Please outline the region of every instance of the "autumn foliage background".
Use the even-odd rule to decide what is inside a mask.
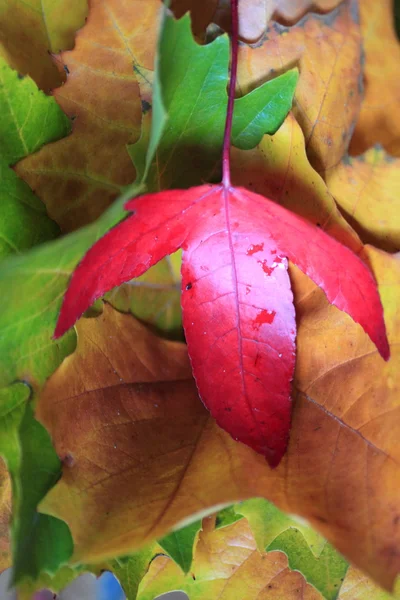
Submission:
[[[107,293],[60,342],[51,340],[63,296],[73,269],[93,242],[124,216],[123,201],[139,193],[218,180],[221,139],[206,128],[216,89],[225,90],[228,73],[228,38],[195,47],[188,19],[172,31],[182,48],[183,65],[198,93],[197,102],[176,79],[168,51],[173,39],[166,37],[156,62],[161,3],[157,0],[59,0],[49,3],[0,0],[0,455],[0,568],[14,567],[14,581],[21,599],[46,586],[57,591],[82,572],[111,569],[124,585],[128,598],[150,599],[170,589],[183,589],[192,599],[219,598],[386,599],[400,594],[397,578],[400,568],[399,378],[400,212],[398,208],[400,133],[399,47],[390,0],[241,1],[238,98],[296,67],[300,73],[291,110],[275,134],[262,136],[254,149],[232,148],[233,183],[250,188],[308,219],[357,253],[374,271],[384,308],[392,359],[385,364],[364,331],[345,314],[329,304],[323,292],[291,264],[290,269],[298,329],[293,418],[289,451],[276,471],[269,468],[264,459],[220,430],[199,401],[181,331],[179,255],[169,256],[140,278]],[[177,18],[191,8],[192,30],[198,42],[211,42],[217,30],[208,23],[230,26],[224,2],[177,0],[171,4]],[[152,110],[154,77],[159,77],[168,119],[166,129]],[[152,121],[160,136],[154,157],[147,169],[145,162]]]

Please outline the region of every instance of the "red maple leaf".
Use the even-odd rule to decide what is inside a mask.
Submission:
[[[221,184],[148,194],[129,201],[125,207],[134,213],[110,231],[90,249],[74,273],[65,296],[54,337],[62,335],[96,299],[112,288],[142,274],[164,257],[182,247],[182,298],[183,322],[194,375],[201,398],[219,425],[234,437],[265,456],[272,467],[278,464],[286,450],[290,426],[291,403],[290,397],[295,361],[296,320],[290,281],[287,269],[289,259],[322,288],[330,302],[347,313],[364,328],[385,360],[389,357],[382,307],[373,276],[363,262],[350,250],[307,221],[269,200],[246,189],[231,187],[229,169],[229,146],[236,67],[235,37],[237,0],[232,2],[233,22],[232,69],[223,159],[224,178]]]

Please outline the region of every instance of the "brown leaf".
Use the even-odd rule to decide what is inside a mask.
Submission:
[[[169,557],[159,556],[151,563],[149,571],[142,582],[139,591],[138,600],[152,600],[161,594],[171,590],[181,590],[187,593],[191,600],[201,600],[206,598],[224,600],[235,598],[246,600],[322,600],[321,594],[304,580],[300,572],[289,570],[287,556],[281,552],[258,552],[254,538],[246,520],[242,519],[233,525],[216,530],[211,528],[201,531],[190,574],[186,577]]]
[[[262,495],[287,512],[298,514],[310,520],[343,554],[389,589],[400,569],[399,488],[399,387],[398,383],[400,324],[396,307],[400,291],[400,259],[369,248],[368,254],[380,286],[392,351],[390,363],[384,363],[362,329],[346,315],[328,304],[323,292],[293,268],[292,275],[299,325],[294,414],[289,451],[277,470],[270,470],[262,457],[232,439],[215,425],[199,402],[194,387],[187,378],[188,368],[184,347],[157,339],[130,318],[107,309],[99,319],[83,320],[78,324],[78,352],[67,358],[49,382],[39,403],[38,415],[52,435],[58,453],[64,460],[64,476],[43,502],[42,509],[68,522],[75,541],[75,560],[93,561],[130,551],[163,534],[185,518],[240,499]]]
[[[398,116],[400,97],[400,81],[398,75],[398,69],[400,61],[400,45],[394,28],[393,17],[393,0],[363,0],[359,3],[364,56],[365,54],[364,75],[364,82],[365,88],[361,111],[350,147],[351,154],[360,154],[379,142],[386,151],[395,156],[400,156],[400,124]]]
[[[359,157],[348,157],[334,169],[327,173],[327,184],[330,191],[348,220],[364,242],[369,243],[391,252],[400,250],[400,216],[398,194],[400,187],[400,160],[389,156],[383,149],[376,147],[369,150],[363,155]]]
[[[73,119],[73,134],[55,144],[50,144],[17,164],[16,171],[44,201],[51,217],[66,231],[71,231],[96,219],[121,191],[121,187],[132,182],[135,177],[135,171],[125,145],[137,140],[140,134],[142,110],[138,83],[144,83],[143,87],[149,86],[148,80],[152,75],[153,56],[157,31],[157,16],[161,6],[158,0],[149,0],[144,3],[140,0],[92,0],[90,13],[85,27],[77,34],[75,50],[61,54],[60,59],[69,71],[66,84],[54,91],[54,96],[66,114]]]
[[[294,113],[304,132],[308,157],[311,163],[317,171],[322,172],[335,166],[341,159],[347,148],[359,110],[361,99],[360,93],[361,57],[360,34],[355,0],[346,0],[328,15],[318,16],[312,14],[308,15],[298,24],[290,28],[274,23],[270,25],[260,45],[253,47],[241,45],[239,57],[239,79],[241,91],[245,93],[256,87],[260,83],[297,64],[300,69],[300,77],[295,96]]]
[[[0,0],[0,54],[4,54],[11,66],[23,74],[29,74],[36,82],[39,87],[47,91],[60,85],[66,79],[52,61],[50,53],[56,53],[73,48],[76,31],[84,24],[88,9],[87,0],[24,0]]]

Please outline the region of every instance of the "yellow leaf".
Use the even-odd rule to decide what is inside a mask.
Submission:
[[[0,0],[0,54],[4,54],[12,67],[24,74],[29,74],[36,82],[38,86],[46,91],[58,86],[65,80],[51,58],[50,53],[58,53],[73,47],[75,32],[84,24],[88,9],[87,0]]]
[[[386,151],[395,156],[400,156],[400,123],[398,117],[398,110],[400,99],[400,81],[398,75],[398,68],[400,61],[400,45],[394,28],[393,15],[393,0],[361,0],[359,4],[360,12],[363,48],[365,57],[364,72],[364,97],[359,117],[350,148],[352,154],[360,154],[379,142]]]
[[[357,157],[348,157],[339,165],[327,174],[327,186],[348,220],[364,242],[369,243],[391,252],[400,250],[400,216],[398,194],[400,187],[400,160],[389,156],[385,151],[378,147],[369,149],[364,155]]]
[[[242,151],[233,147],[231,151],[234,184],[246,187],[279,203],[317,225],[357,253],[362,249],[362,245],[358,237],[340,213],[331,194],[321,176],[311,167],[306,154],[304,136],[300,127],[293,115],[289,114],[282,126],[274,136],[265,136],[257,147],[249,151]]]

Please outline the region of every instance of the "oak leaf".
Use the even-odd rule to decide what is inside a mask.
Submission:
[[[161,556],[155,558],[151,564],[149,571],[142,582],[139,589],[138,600],[151,600],[161,593],[172,590],[181,590],[187,593],[191,600],[201,600],[205,598],[217,598],[221,600],[230,600],[234,597],[248,600],[285,598],[285,600],[322,600],[320,593],[307,583],[299,572],[290,570],[286,556],[280,552],[258,552],[249,526],[245,519],[225,528],[213,530],[212,523],[206,523],[211,519],[205,519],[204,529],[200,534],[190,575],[184,577],[181,571],[169,558]]]
[[[93,0],[86,25],[77,34],[75,48],[71,51],[62,53],[59,58],[68,70],[67,82],[52,93],[62,109],[73,121],[73,134],[54,145],[48,145],[38,152],[28,157],[17,165],[16,171],[40,197],[45,204],[50,215],[64,231],[70,231],[95,220],[118,195],[122,187],[131,183],[135,177],[135,171],[125,146],[137,140],[140,134],[142,110],[138,79],[143,78],[147,79],[152,68],[157,28],[157,16],[160,6],[158,0],[128,2]],[[141,19],[136,17],[140,9]]]
[[[64,79],[51,59],[51,53],[58,53],[63,50],[67,50],[73,47],[75,33],[84,23],[88,8],[87,0],[27,0],[23,2],[16,0],[0,0],[0,51],[11,65],[23,74],[29,74],[41,88],[47,92],[51,89],[61,84]]]
[[[373,0],[363,0],[359,4],[363,49],[365,57],[364,66],[364,96],[350,148],[351,154],[357,155],[362,153],[379,142],[390,155],[400,156],[400,127],[397,117],[400,98],[400,83],[397,75],[400,58],[400,46],[394,26],[393,11],[393,2],[389,0],[382,0],[378,3]]]
[[[263,81],[295,64],[299,65],[301,75],[296,90],[294,102],[294,115],[303,129],[306,143],[306,151],[311,164],[317,171],[322,173],[339,163],[348,146],[361,103],[360,81],[362,76],[361,63],[361,41],[360,28],[357,17],[357,6],[355,0],[345,0],[333,11],[327,15],[317,16],[313,14],[306,15],[302,21],[293,27],[272,23],[261,43],[256,46],[241,45],[239,49],[238,75],[241,92],[247,92]]]

